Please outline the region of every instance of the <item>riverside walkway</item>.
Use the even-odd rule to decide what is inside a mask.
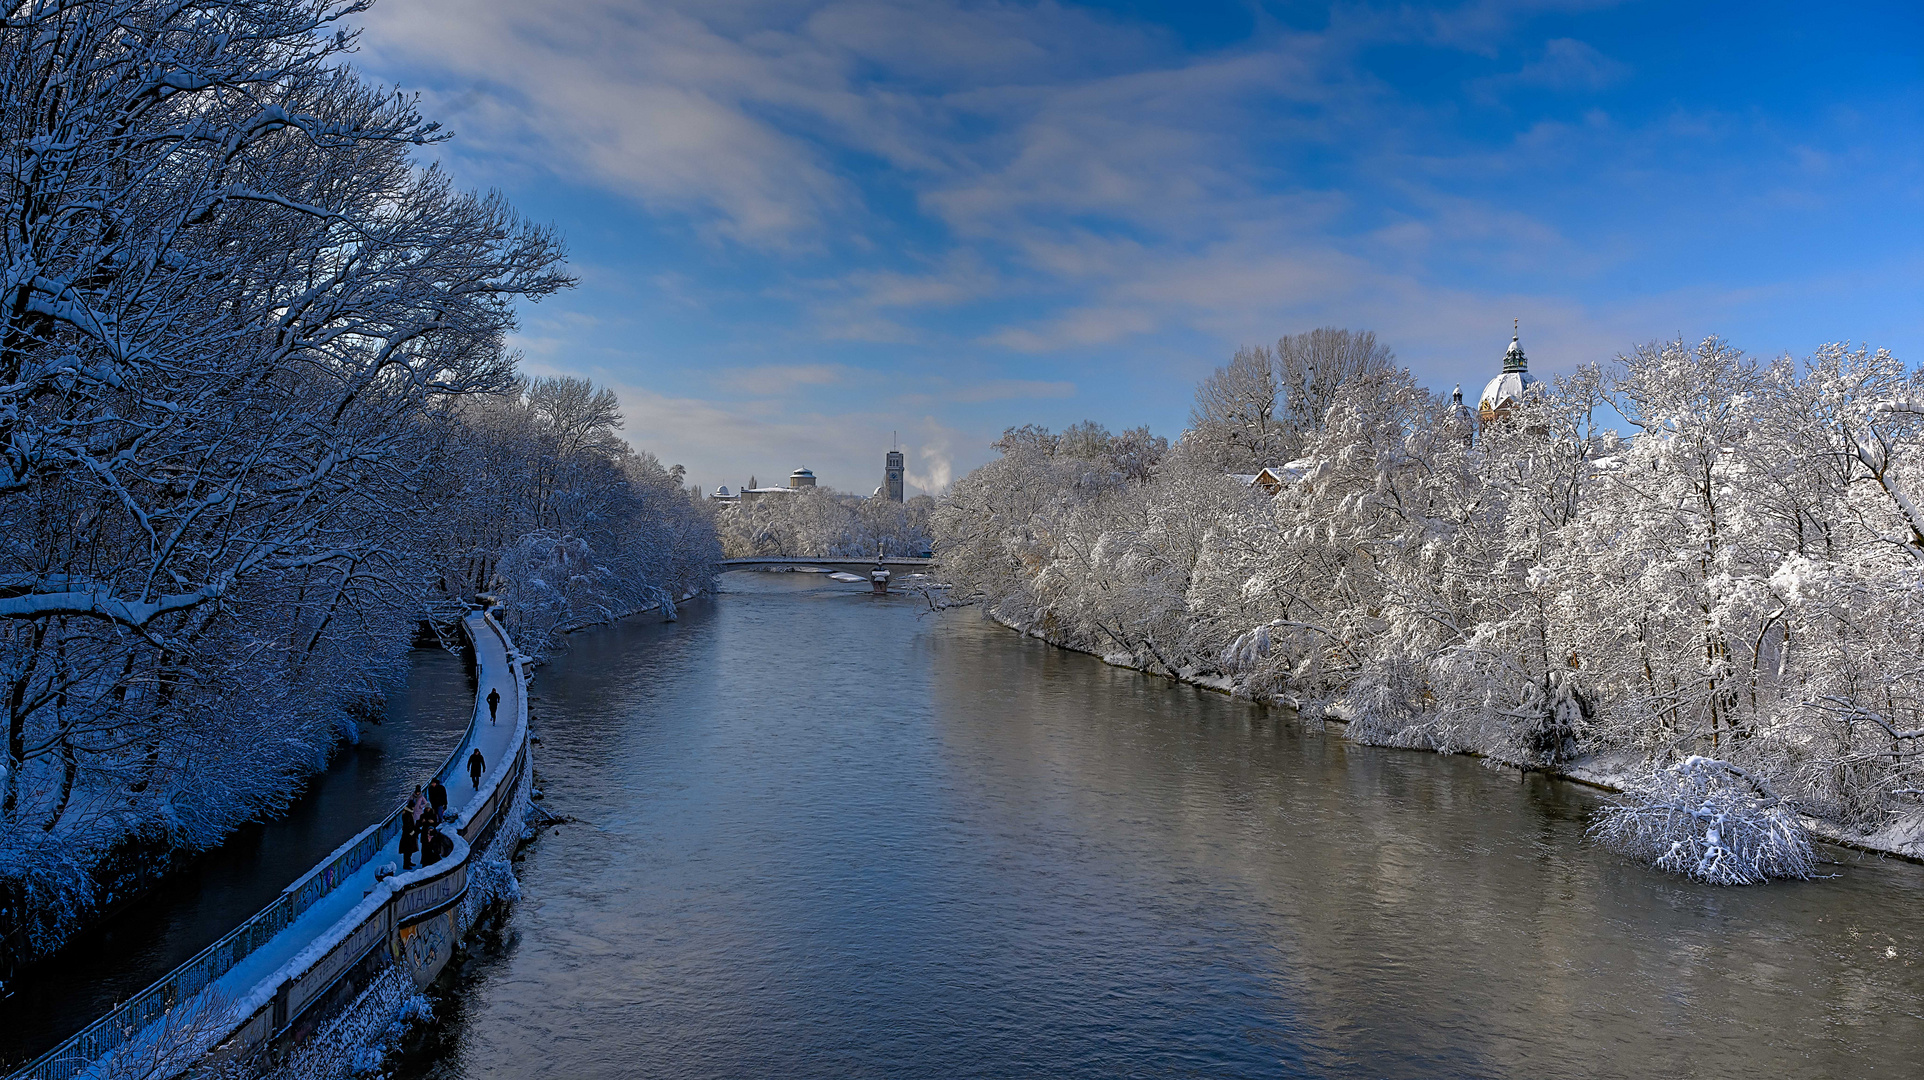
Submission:
[[[462,927],[451,922],[464,897],[476,846],[485,847],[504,811],[510,809],[528,763],[525,668],[507,635],[489,615],[474,611],[463,622],[474,651],[477,691],[466,734],[437,773],[448,790],[448,822],[441,827],[455,849],[436,863],[399,873],[400,809],[350,840],[292,884],[267,908],[104,1017],[20,1070],[8,1080],[52,1080],[125,1073],[131,1065],[140,1075],[171,1076],[212,1052],[239,1058],[273,1042],[299,1041],[353,998],[375,972],[391,963],[408,963],[417,982],[427,981],[444,965]],[[486,763],[480,783],[470,783],[466,760],[478,747]],[[499,718],[491,720],[486,699],[491,690],[500,692]]]

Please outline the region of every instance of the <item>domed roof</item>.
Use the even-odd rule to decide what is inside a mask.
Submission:
[[[1505,355],[1502,372],[1488,383],[1479,398],[1478,413],[1480,419],[1489,422],[1518,402],[1529,387],[1537,385],[1539,381],[1527,372],[1527,360],[1520,346],[1519,333],[1513,331],[1513,338]]]
[[[812,471],[806,468],[798,468],[789,475],[794,476],[813,476]]]
[[[1486,420],[1490,419],[1499,411],[1512,406],[1521,399],[1527,388],[1538,384],[1539,380],[1527,372],[1512,372],[1506,371],[1493,378],[1486,386],[1479,399],[1479,415]]]

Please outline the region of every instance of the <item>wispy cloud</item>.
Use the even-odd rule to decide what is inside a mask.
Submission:
[[[1802,79],[1771,102],[1752,75],[1785,58],[1734,54],[1742,27],[1719,26],[1709,40],[1677,42],[1661,9],[1596,0],[1347,0],[1311,17],[1252,7],[1246,33],[1191,35],[1191,10],[920,0],[382,0],[368,15],[365,62],[414,89],[460,137],[438,151],[466,185],[498,185],[550,209],[588,263],[580,291],[536,310],[520,343],[540,370],[577,370],[624,383],[634,438],[694,467],[839,470],[856,487],[890,429],[942,430],[942,453],[916,466],[930,483],[981,461],[994,429],[1074,408],[1181,423],[1193,379],[1241,344],[1327,323],[1375,327],[1421,375],[1444,386],[1487,369],[1519,316],[1541,367],[1565,367],[1661,334],[1758,329],[1763,349],[1829,336],[1920,335],[1902,288],[1924,246],[1917,72],[1885,64],[1874,92]],[[1860,32],[1846,45],[1797,44],[1800,65],[1878,45]],[[1807,39],[1841,19],[1811,10]],[[1680,51],[1692,59],[1691,79],[1670,77]]]
[[[1556,38],[1546,42],[1539,57],[1525,64],[1518,70],[1473,81],[1469,88],[1477,99],[1486,102],[1501,100],[1504,95],[1519,90],[1571,93],[1599,91],[1625,80],[1633,73],[1630,66],[1606,55],[1584,42],[1570,38]]]
[[[783,365],[772,364],[728,369],[722,372],[720,382],[727,388],[751,394],[779,394],[797,387],[832,386],[849,382],[855,372],[846,366],[833,364],[805,364]]]
[[[910,386],[917,387],[897,396],[896,400],[905,405],[923,407],[936,404],[979,404],[1004,401],[1035,401],[1074,397],[1077,389],[1075,383],[1064,380],[1034,380],[995,378],[958,381],[939,378],[928,378],[915,381]]]

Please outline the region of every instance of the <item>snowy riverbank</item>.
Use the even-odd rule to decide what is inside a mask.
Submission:
[[[1801,821],[1812,834],[1826,842],[1853,850],[1924,863],[1924,812],[1914,812],[1894,819],[1880,830],[1865,832],[1804,814]],[[1239,696],[1239,690],[1228,677],[1185,668],[1172,675],[1154,671],[1124,651],[1105,653],[1066,642],[987,610],[988,617],[1006,628],[1056,647],[1095,656],[1107,664],[1165,677],[1226,695]],[[1588,755],[1560,768],[1540,770],[1547,775],[1614,793],[1624,792],[1629,778],[1644,766],[1641,758],[1623,751]],[[1324,712],[1311,716],[1309,704],[1285,694],[1276,694],[1255,700],[1296,711],[1302,720],[1319,725],[1324,732],[1346,738],[1347,719]]]
[[[140,1063],[139,1075],[171,1076],[205,1057],[211,1065],[243,1061],[245,1071],[260,1067],[259,1053],[270,1046],[269,1057],[309,1044],[318,1031],[342,1029],[340,1016],[359,1034],[386,1032],[395,1018],[393,996],[365,993],[376,976],[389,967],[402,967],[416,986],[431,983],[484,909],[519,893],[508,862],[520,840],[531,793],[525,658],[494,619],[474,611],[463,622],[474,651],[476,688],[466,731],[435,777],[448,782],[447,815],[440,830],[452,849],[442,858],[403,870],[401,812],[366,828],[284,890],[276,901],[149,987],[15,1074],[47,1080],[93,1071],[117,1073]],[[458,778],[472,751],[475,775],[465,783]],[[510,722],[501,724],[497,705],[505,704]]]

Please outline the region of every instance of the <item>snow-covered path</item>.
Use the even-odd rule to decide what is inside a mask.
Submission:
[[[363,942],[384,942],[398,921],[382,914],[382,908],[411,886],[441,879],[450,899],[460,893],[449,873],[471,856],[461,833],[476,834],[470,823],[489,809],[496,787],[511,795],[517,779],[510,775],[526,733],[526,707],[518,657],[510,655],[505,635],[480,611],[463,620],[475,653],[477,687],[469,726],[445,768],[449,824],[443,828],[454,838],[454,850],[434,864],[380,877],[401,865],[397,834],[295,918],[197,993],[192,981],[176,989],[200,1002],[193,1008],[211,1011],[210,1018],[190,1040],[194,1046],[162,1047],[171,1040],[164,1017],[145,1024],[132,1038],[118,1039],[111,1031],[137,1025],[119,1019],[121,1013],[142,1016],[131,1007],[175,981],[210,953],[233,947],[226,937],[121,1007],[15,1074],[13,1079],[92,1076],[117,1055],[164,1056],[182,1065],[233,1033],[251,1033],[262,1024],[263,1011],[290,982],[309,972],[347,938],[359,934]],[[286,889],[279,904],[304,887],[388,823],[384,820],[347,841]],[[478,748],[485,766],[478,785],[470,780],[467,758]],[[499,708],[491,718],[487,696],[499,692]],[[358,940],[348,952],[357,957],[367,952]],[[277,1024],[269,1019],[262,1036],[271,1035]],[[103,1028],[104,1040],[88,1037]]]
[[[521,711],[522,690],[502,641],[489,627],[483,614],[473,613],[465,620],[476,651],[477,689],[472,719],[446,779],[450,821],[463,828],[483,797],[502,777],[498,774],[511,765]],[[376,876],[384,867],[398,868],[401,863],[397,838],[286,928],[215,982],[219,994],[250,1011],[272,996],[288,973],[289,962],[319,944],[331,945],[329,930],[347,930],[360,920],[343,919],[373,895],[378,884],[394,890],[445,870],[445,859],[466,859],[467,847],[457,839],[455,850],[440,863],[418,868],[377,883]],[[466,764],[471,749],[481,750],[486,768],[478,787],[470,782]],[[491,722],[486,698],[491,690],[501,693],[500,708]],[[320,862],[324,866],[357,841],[355,837]]]
[[[521,738],[520,728],[525,721],[523,687],[502,638],[493,632],[482,613],[474,613],[466,619],[476,649],[477,689],[474,714],[468,735],[454,758],[456,766],[448,786],[450,811],[464,826],[477,801],[491,789],[509,765]],[[468,784],[466,762],[470,750],[480,748],[487,768],[478,787]],[[497,717],[491,721],[486,699],[491,690],[502,694]]]

